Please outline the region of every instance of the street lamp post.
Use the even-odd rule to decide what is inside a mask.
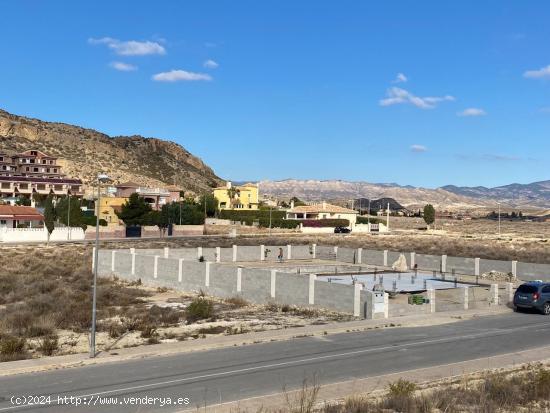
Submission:
[[[101,183],[107,182],[109,179],[107,175],[101,172],[97,177],[98,188],[96,222],[95,247],[94,256],[93,258],[94,262],[93,285],[92,308],[92,322],[91,327],[90,350],[90,358],[94,358],[96,355],[96,345],[95,341],[96,329],[96,322],[97,284],[98,266],[99,244],[99,220]]]

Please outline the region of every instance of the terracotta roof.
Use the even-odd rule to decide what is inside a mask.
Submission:
[[[0,217],[5,218],[21,219],[38,220],[43,220],[44,218],[42,214],[35,208],[28,206],[18,206],[4,205],[0,205]]]
[[[334,205],[326,203],[324,204],[317,204],[313,205],[297,206],[287,212],[296,213],[320,213],[324,212],[333,213],[354,214],[358,214],[358,212],[354,210]]]

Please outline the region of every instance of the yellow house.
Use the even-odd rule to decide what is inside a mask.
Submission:
[[[97,207],[96,205],[95,213],[100,219],[104,219],[108,225],[118,225],[120,220],[116,214],[116,212],[120,212],[122,205],[129,199],[126,197],[104,197],[102,196],[100,200],[99,211],[99,216]]]
[[[218,202],[218,208],[221,210],[235,209],[256,210],[258,209],[259,201],[259,190],[257,185],[249,183],[239,186],[233,186],[231,182],[227,182],[226,186],[215,188],[212,193]]]

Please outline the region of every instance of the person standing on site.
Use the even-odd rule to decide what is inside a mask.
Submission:
[[[279,262],[282,262],[283,260],[283,248],[279,248],[279,253],[278,258]]]

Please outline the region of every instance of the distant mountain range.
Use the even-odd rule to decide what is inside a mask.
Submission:
[[[485,209],[496,208],[499,201],[504,208],[522,208],[545,209],[550,208],[550,180],[526,184],[513,184],[494,188],[476,187],[459,187],[450,185],[434,189],[399,185],[394,183],[386,184],[376,184],[365,182],[353,182],[338,180],[301,180],[290,179],[279,181],[259,181],[260,193],[282,198],[289,198],[294,196],[307,201],[334,200],[348,200],[362,198],[392,198],[409,209],[421,208],[427,203],[433,204],[437,209],[464,210],[481,208]]]

